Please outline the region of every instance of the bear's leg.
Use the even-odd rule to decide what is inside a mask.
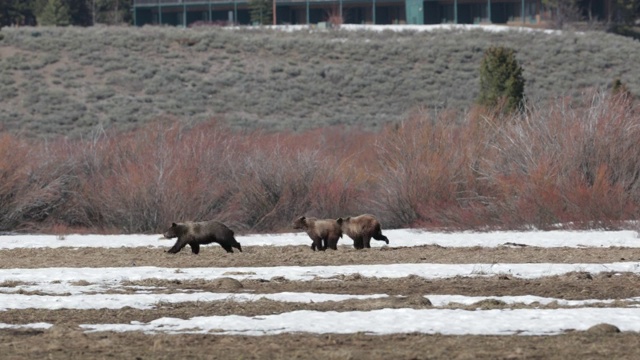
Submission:
[[[234,247],[240,251],[241,253],[242,251],[241,244],[236,241],[234,245],[232,246]]]
[[[364,247],[363,240],[361,236],[359,236],[352,240],[354,240],[354,248],[357,249],[362,249]]]
[[[337,250],[337,245],[338,239],[335,237],[331,237],[327,239],[327,247],[333,250]]]
[[[383,241],[387,244],[389,244],[389,242],[388,238],[380,233],[373,236],[374,239],[379,241]]]
[[[178,238],[178,239],[172,248],[166,252],[174,254],[177,253],[188,244],[190,239],[188,238]]]
[[[233,253],[233,250],[231,245],[225,244],[221,244],[221,245],[227,253]]]
[[[314,234],[314,235],[309,234],[312,241],[311,249],[314,251],[318,250],[322,250],[322,238]]]
[[[199,243],[195,242],[193,242],[189,243],[190,246],[193,254],[198,254],[200,250],[200,248]]]
[[[376,226],[375,232],[373,235],[374,240],[383,241],[387,244],[389,244],[389,241],[387,237],[382,234],[380,226]]]
[[[363,239],[363,244],[364,248],[371,248],[370,241],[371,241],[371,237],[367,235],[365,235]]]

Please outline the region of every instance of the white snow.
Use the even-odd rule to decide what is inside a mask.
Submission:
[[[85,287],[72,284],[77,281],[107,285],[116,284],[125,281],[139,281],[149,279],[182,280],[198,279],[211,280],[227,277],[238,279],[271,279],[275,277],[281,277],[288,280],[307,281],[330,279],[342,275],[359,274],[364,277],[399,278],[413,275],[428,279],[438,279],[462,276],[468,277],[502,275],[520,278],[535,278],[565,274],[571,272],[587,272],[593,274],[605,272],[623,272],[640,273],[640,262],[618,262],[605,264],[592,264],[588,263],[576,264],[549,263],[503,264],[435,264],[431,263],[417,264],[384,264],[362,265],[323,266],[228,267],[224,268],[177,268],[143,267],[91,268],[51,268],[29,269],[0,269],[0,283],[16,281],[41,286],[45,284],[61,284],[68,287],[65,291],[73,291],[72,287]]]
[[[541,247],[619,247],[640,248],[640,238],[637,232],[629,230],[617,231],[510,231],[446,233],[409,229],[382,230],[391,242],[388,246],[397,247],[436,245],[447,247],[491,247],[523,245]],[[0,249],[27,248],[92,247],[108,248],[131,247],[171,247],[175,240],[164,239],[160,234],[144,235],[84,235],[70,234],[65,236],[47,235],[8,235],[0,236]],[[306,233],[284,233],[276,234],[235,236],[243,247],[252,246],[277,246],[298,245],[311,246],[311,241]],[[352,247],[353,241],[346,235],[339,241],[339,245]],[[371,240],[372,248],[386,246],[382,241]],[[208,246],[219,246],[214,244]]]
[[[308,293],[285,293],[263,294],[233,293],[218,293],[198,292],[196,293],[147,294],[96,294],[61,296],[6,294],[0,294],[0,311],[19,309],[118,309],[126,307],[141,309],[152,309],[159,303],[202,302],[222,301],[243,302],[255,301],[262,299],[284,302],[305,303],[315,303],[331,301],[343,301],[353,299],[359,300],[384,298],[389,296],[384,294],[362,295],[351,295]]]
[[[441,24],[419,25],[406,24],[390,25],[354,24],[343,24],[336,28],[330,29],[333,31],[372,31],[417,32],[440,31],[473,31],[504,32],[508,31],[517,32],[537,32],[551,34],[558,34],[562,32],[558,30],[533,28],[529,27],[513,26],[490,24]],[[278,25],[274,26],[248,27],[245,26],[239,27],[226,27],[225,29],[231,30],[238,29],[257,29],[267,28],[282,31],[298,31],[319,30],[315,25]]]
[[[302,303],[318,303],[331,301],[336,302],[350,300],[385,299],[391,297],[385,294],[357,295],[330,294],[305,292],[297,293],[291,292],[267,294],[194,292],[196,293],[148,294],[90,294],[61,296],[10,294],[0,294],[0,311],[27,309],[74,309],[78,310],[97,309],[121,309],[125,307],[140,309],[153,309],[158,303],[205,302],[221,301],[232,302],[249,302],[264,299],[281,302]],[[424,295],[431,303],[433,307],[444,307],[452,304],[467,305],[472,305],[484,300],[492,299],[501,301],[508,305],[517,304],[529,305],[536,304],[542,306],[554,303],[563,307],[579,307],[610,304],[615,299],[568,300],[534,296],[473,296],[451,295]],[[640,297],[625,299],[617,299],[631,303],[634,307],[640,301]]]
[[[340,281],[340,275],[358,274],[362,276],[396,278],[414,275],[429,279],[448,278],[459,276],[482,276],[503,275],[528,279],[579,271],[594,274],[603,272],[640,274],[640,262],[617,262],[604,264],[554,264],[436,264],[432,263],[373,265],[245,267],[223,268],[163,268],[155,267],[0,269],[0,310],[33,308],[50,309],[93,309],[130,307],[147,309],[161,302],[179,303],[186,301],[253,301],[263,297],[278,301],[299,302],[338,301],[362,297],[351,295],[304,293],[257,294],[237,293],[193,293],[149,294],[150,287],[126,287],[137,291],[133,294],[104,294],[100,292],[124,290],[123,282],[150,279],[185,280],[196,279],[213,280],[223,277],[242,279],[271,279],[275,277],[305,281]],[[452,302],[469,305],[488,298],[500,300],[508,304],[517,303],[545,305],[555,301],[558,305],[577,307],[565,309],[503,309],[474,311],[443,309],[387,309],[359,312],[331,312],[301,311],[272,315],[250,317],[238,316],[216,316],[187,319],[161,318],[148,323],[112,324],[83,324],[86,331],[136,331],[177,333],[192,332],[255,335],[276,334],[286,332],[391,334],[413,332],[459,335],[463,334],[542,335],[559,334],[571,329],[582,330],[600,323],[610,323],[625,331],[640,332],[640,309],[633,303],[627,307],[603,308],[587,306],[622,300],[636,302],[640,299],[567,300],[532,296],[496,297],[471,297],[456,295],[426,295],[435,307],[442,307]],[[497,247],[508,243],[547,247],[617,247],[640,248],[640,241],[635,231],[554,231],[463,233],[440,233],[410,230],[386,230],[392,246],[415,246],[432,244],[455,247],[468,246]],[[55,247],[129,247],[133,246],[168,247],[173,243],[158,241],[159,235],[68,235],[63,238],[41,235],[0,235],[0,249]],[[245,246],[310,245],[307,234],[266,235],[239,236],[238,240]],[[50,324],[41,323],[14,325],[0,323],[0,328],[47,328]],[[24,291],[37,291],[46,295],[28,295]],[[385,293],[363,297],[387,297]],[[382,243],[374,241],[373,246],[380,247]],[[349,238],[340,243],[351,244]]]
[[[398,333],[418,332],[428,334],[461,335],[551,335],[560,334],[568,330],[585,330],[592,326],[605,322],[616,326],[622,331],[640,331],[640,308],[579,308],[575,309],[541,310],[537,309],[495,310],[472,311],[464,310],[430,309],[423,310],[409,309],[385,309],[369,311],[339,312],[298,311],[272,315],[248,317],[235,315],[226,316],[195,317],[190,319],[162,318],[147,323],[82,325],[87,331],[135,331],[173,333],[206,333],[244,335],[270,335],[297,332],[346,334],[360,332],[379,335]]]

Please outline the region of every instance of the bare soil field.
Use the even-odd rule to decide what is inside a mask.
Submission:
[[[339,250],[328,250],[324,252],[312,252],[308,246],[291,246],[273,247],[265,246],[243,247],[243,252],[227,253],[218,245],[207,245],[202,247],[199,255],[193,255],[188,247],[177,254],[170,254],[165,252],[173,245],[173,241],[163,241],[168,245],[164,248],[125,247],[117,248],[42,248],[30,249],[20,248],[0,251],[0,268],[77,267],[122,267],[127,266],[190,267],[236,267],[342,265],[365,264],[430,263],[454,264],[459,263],[607,263],[623,261],[640,261],[640,248],[552,248],[509,246],[494,248],[473,247],[469,248],[451,248],[434,245],[409,247],[380,247],[363,250],[356,250],[349,246],[339,246]]]
[[[426,279],[415,276],[400,278],[370,278],[357,275],[340,276],[326,281],[294,281],[278,278],[255,280],[218,279],[213,281],[152,279],[124,282],[126,286],[147,286],[155,293],[206,292],[263,294],[282,292],[309,292],[339,294],[389,294],[388,298],[307,303],[290,303],[264,299],[246,302],[224,301],[169,303],[160,303],[148,310],[125,307],[119,309],[61,310],[31,309],[0,311],[0,323],[19,324],[46,322],[55,325],[47,330],[19,329],[0,329],[0,357],[4,359],[67,359],[71,358],[184,359],[577,359],[596,359],[600,358],[633,359],[640,357],[640,337],[637,333],[612,331],[599,327],[588,331],[566,330],[565,334],[552,336],[453,336],[414,334],[375,335],[363,334],[291,334],[264,336],[187,335],[103,332],[84,333],[79,324],[147,322],[163,317],[188,318],[197,316],[230,315],[256,316],[303,310],[330,311],[365,311],[384,308],[431,308],[428,294],[453,294],[473,296],[532,295],[571,300],[594,299],[621,299],[614,302],[595,305],[617,307],[637,306],[637,302],[621,300],[640,296],[640,277],[634,274],[590,273],[575,272],[569,274],[532,279],[523,279],[506,275]],[[437,246],[402,248],[377,248],[360,251],[341,246],[338,251],[313,252],[306,246],[264,247],[246,247],[242,253],[226,254],[217,246],[206,246],[198,256],[185,251],[175,255],[166,254],[163,248],[99,248],[17,249],[0,251],[0,267],[6,269],[60,267],[112,267],[153,266],[174,268],[297,265],[336,265],[414,263],[605,263],[621,261],[637,261],[640,257],[640,249],[618,248],[546,248],[524,247],[476,248],[445,248]],[[474,309],[556,308],[558,304],[508,304],[492,299],[471,305],[451,304],[447,308]],[[5,283],[0,285],[6,288],[21,285]],[[36,296],[40,293],[19,293]]]
[[[564,335],[552,336],[454,336],[407,334],[384,336],[374,336],[362,334],[346,335],[315,335],[297,334],[257,337],[245,336],[197,335],[147,335],[139,333],[83,333],[76,329],[65,326],[56,326],[46,331],[31,330],[25,331],[0,331],[0,349],[4,359],[73,359],[82,358],[105,359],[318,359],[563,359],[637,359],[640,354],[640,338],[637,334],[627,333],[574,332]]]

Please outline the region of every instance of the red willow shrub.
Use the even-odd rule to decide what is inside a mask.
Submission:
[[[309,216],[328,217],[340,217],[350,208],[358,193],[358,183],[353,180],[354,176],[350,169],[341,162],[339,154],[344,154],[341,132],[337,129],[311,131],[299,134],[293,133],[280,133],[276,134],[254,133],[244,136],[233,137],[238,149],[230,167],[234,177],[234,188],[233,207],[237,209],[238,220],[243,227],[253,231],[270,231],[289,228],[293,218],[305,214]]]
[[[0,230],[12,230],[33,231],[38,229],[43,222],[60,216],[69,202],[73,200],[73,193],[77,185],[77,177],[72,173],[75,166],[73,157],[69,157],[64,146],[63,142],[48,142],[36,144],[32,141],[17,138],[7,134],[2,134],[0,140]]]
[[[30,144],[7,134],[3,139],[0,156],[7,165],[6,195],[19,194],[16,202],[4,202],[10,209],[3,214],[16,213],[23,202],[45,203],[57,211],[47,211],[48,216],[34,218],[35,210],[10,217],[5,215],[4,229],[16,229],[31,221],[42,229],[91,228],[103,232],[141,232],[158,231],[173,221],[219,219],[239,230],[258,231],[286,230],[295,216],[302,214],[340,217],[352,204],[357,191],[349,168],[335,157],[344,152],[349,143],[340,144],[343,131],[335,129],[297,134],[273,134],[257,132],[233,132],[214,123],[202,123],[194,126],[155,124],[127,133],[97,133],[90,139],[67,141],[62,139],[45,144],[34,141]],[[26,164],[42,173],[50,172],[52,177],[47,187],[41,186],[47,178],[35,183],[44,189],[35,191],[20,178],[22,164]],[[63,173],[74,182],[64,181],[65,187],[53,192],[57,173]],[[21,148],[25,149],[22,160],[13,162],[11,155]],[[59,197],[54,200],[45,190]]]
[[[421,115],[415,116],[399,126],[391,126],[384,130],[378,143],[378,158],[381,163],[376,201],[383,212],[386,222],[394,226],[419,226],[453,228],[548,228],[560,226],[581,227],[613,227],[622,220],[637,219],[640,170],[640,113],[628,97],[612,97],[599,93],[585,98],[589,106],[576,107],[561,98],[550,107],[529,109],[525,115],[503,115],[498,112],[483,113],[471,111],[463,119],[451,118],[446,112],[434,119]]]
[[[637,219],[638,207],[640,163],[640,144],[637,140],[640,135],[640,114],[628,98],[612,97],[597,93],[584,98],[589,106],[573,106],[564,99],[559,99],[550,107],[530,109],[527,115],[501,121],[502,125],[496,128],[497,136],[485,158],[484,170],[495,191],[494,205],[497,210],[496,224],[512,228],[533,225],[542,228],[555,227],[559,225],[575,227],[609,227],[623,220]]]
[[[560,99],[550,106],[529,109],[520,116],[473,109],[465,115],[446,110],[433,118],[417,112],[401,124],[389,125],[377,133],[339,127],[297,133],[234,132],[214,122],[193,125],[157,123],[128,133],[97,133],[87,139],[42,141],[24,139],[8,134],[0,134],[0,230],[59,231],[69,228],[106,232],[158,232],[173,221],[219,219],[241,232],[289,231],[292,219],[300,215],[328,218],[366,213],[376,214],[387,228],[415,226],[444,229],[502,229],[573,227],[612,227],[638,217],[640,198],[640,111],[629,97],[614,97],[597,94],[586,97],[581,107]]]
[[[484,215],[478,212],[477,207],[484,208],[490,195],[487,188],[486,174],[482,174],[479,164],[483,161],[487,144],[487,133],[482,131],[476,116],[472,112],[462,123],[455,112],[443,112],[435,120],[423,114],[416,114],[402,124],[390,126],[385,129],[377,142],[377,158],[380,163],[375,200],[382,212],[387,223],[392,226],[463,227],[478,227],[485,223]]]

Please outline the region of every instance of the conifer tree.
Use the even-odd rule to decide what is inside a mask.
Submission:
[[[521,108],[524,95],[524,91],[525,81],[522,74],[523,70],[516,58],[514,50],[503,47],[489,47],[485,52],[480,68],[480,88],[478,100],[479,104],[489,107],[494,107],[498,105],[504,105],[504,110],[509,111],[513,111]]]
[[[50,26],[54,25],[57,26],[67,26],[71,24],[71,19],[70,10],[66,1],[62,0],[48,0],[38,17],[38,20],[41,25]]]
[[[266,25],[271,24],[273,20],[272,16],[272,12],[273,0],[249,0],[250,12],[250,16],[252,24]]]

